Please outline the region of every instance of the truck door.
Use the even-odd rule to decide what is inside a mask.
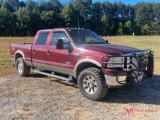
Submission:
[[[73,57],[72,53],[69,53],[68,49],[56,49],[56,43],[58,39],[63,39],[64,44],[65,43],[69,42],[69,40],[67,36],[64,31],[54,31],[52,35],[51,34],[51,39],[49,43],[48,42],[48,46],[47,63],[50,68],[50,66],[52,67],[51,70],[59,72],[66,74],[72,74],[73,70]]]
[[[32,62],[33,66],[39,68],[44,68],[42,67],[46,64],[47,58],[47,54],[46,50],[47,52],[47,47],[46,45],[48,36],[50,31],[40,31],[37,38],[34,39],[36,39],[33,44],[32,49]]]

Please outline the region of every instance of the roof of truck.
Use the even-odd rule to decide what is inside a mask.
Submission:
[[[46,31],[59,30],[68,30],[66,31],[71,30],[78,30],[78,28],[55,28],[51,29],[43,29],[38,31]],[[89,30],[87,29],[79,28],[79,30]]]

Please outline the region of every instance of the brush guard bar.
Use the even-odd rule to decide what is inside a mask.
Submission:
[[[104,55],[102,59],[102,65],[103,67],[106,71],[116,73],[116,81],[120,84],[136,84],[144,80],[151,79],[153,77],[154,63],[154,52],[150,50],[143,50],[145,51],[137,52],[133,52],[128,54],[124,54],[120,56]],[[116,62],[111,63],[106,61],[105,63],[104,59],[106,57],[124,57],[124,63],[120,63]],[[126,80],[123,81],[119,81],[119,73],[123,72],[126,71],[128,75],[127,74]],[[122,68],[109,68],[107,64],[112,64],[121,65],[124,67]],[[106,64],[105,66],[104,68],[104,64]]]

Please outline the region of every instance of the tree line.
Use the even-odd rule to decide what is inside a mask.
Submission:
[[[49,1],[41,0],[38,3],[32,0],[28,0],[25,2],[17,0],[0,0],[0,36],[33,36],[37,30],[42,29],[69,27],[78,27],[88,29],[90,29],[103,36],[112,35],[130,35],[134,33],[136,35],[160,35],[160,3],[150,2],[142,2],[135,5],[127,5],[123,3],[119,2],[109,3],[111,2],[97,2],[93,3],[92,0],[71,0],[67,3],[63,4],[58,0],[47,0]]]

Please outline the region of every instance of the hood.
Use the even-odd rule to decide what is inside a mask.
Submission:
[[[87,50],[91,50],[95,52],[101,52],[105,54],[112,55],[120,55],[128,53],[137,52],[142,51],[140,50],[139,49],[125,46],[114,45],[106,44],[96,44],[98,45],[93,44],[95,45],[91,44],[89,45],[82,45],[81,47]]]

